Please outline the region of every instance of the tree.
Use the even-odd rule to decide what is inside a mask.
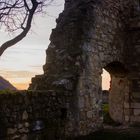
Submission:
[[[44,11],[44,7],[48,6],[53,0],[0,0],[0,26],[1,28],[5,28],[7,32],[13,32],[17,31],[19,33],[12,39],[7,41],[0,46],[0,57],[6,49],[14,45],[20,41],[26,36],[29,31],[30,30],[34,15],[35,15],[38,13],[43,13]]]

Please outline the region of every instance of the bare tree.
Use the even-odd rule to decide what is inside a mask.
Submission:
[[[8,32],[13,32],[19,30],[17,35],[12,39],[7,41],[0,46],[0,57],[6,49],[14,45],[20,41],[26,36],[29,31],[30,30],[34,15],[38,14],[36,13],[40,13],[44,12],[44,7],[48,6],[53,0],[0,0],[0,26],[1,28],[5,28]]]

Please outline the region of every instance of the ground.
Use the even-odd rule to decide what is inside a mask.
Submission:
[[[101,131],[96,132],[87,136],[79,137],[74,140],[140,140],[140,129],[132,127],[126,128],[115,127],[111,128],[111,127],[106,126],[104,127],[106,128]]]

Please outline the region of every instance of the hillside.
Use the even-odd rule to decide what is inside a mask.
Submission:
[[[6,80],[2,77],[0,75],[0,90],[5,90],[6,89],[13,90],[17,90],[10,82]]]

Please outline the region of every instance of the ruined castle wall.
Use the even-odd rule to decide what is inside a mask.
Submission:
[[[129,9],[129,5],[123,3],[123,1],[111,1],[106,0],[98,3],[94,5],[94,19],[92,23],[93,24],[90,29],[91,30],[86,30],[88,35],[84,41],[82,45],[83,53],[83,63],[85,64],[83,68],[83,72],[81,73],[79,81],[78,94],[79,98],[78,102],[79,106],[79,120],[80,124],[81,134],[84,134],[88,133],[94,129],[99,127],[102,123],[101,102],[102,102],[101,89],[101,78],[102,68],[103,68],[108,64],[114,62],[121,62],[125,67],[123,55],[124,51],[125,39],[126,32],[125,34],[125,15],[122,15],[123,7],[124,6]],[[116,120],[120,120],[119,115],[121,109],[122,114],[122,116],[124,111],[122,106],[123,106],[124,100],[123,96],[119,97],[119,95],[116,96],[119,98],[115,98],[115,91],[118,95],[120,91],[116,92],[120,88],[116,89],[112,87],[115,85],[111,84],[112,88],[110,96],[114,97],[115,102],[111,101],[112,106],[110,106],[110,110],[112,110],[116,111],[116,114],[110,113],[111,116]],[[117,102],[118,106],[115,106]],[[119,104],[123,104],[121,105],[119,107]],[[122,123],[123,119],[121,119]],[[124,92],[121,93],[124,94]]]
[[[101,128],[103,119],[102,117],[101,104],[102,100],[101,93],[101,77],[102,69],[110,63],[115,62],[120,62],[126,67],[124,55],[126,40],[127,21],[131,14],[132,4],[131,0],[88,0],[67,0],[65,6],[65,10],[60,15],[58,19],[56,20],[57,24],[56,28],[52,30],[52,33],[50,38],[51,42],[46,52],[47,53],[46,62],[44,66],[44,75],[38,76],[32,80],[32,85],[31,83],[30,89],[46,90],[59,90],[72,92],[74,96],[72,106],[70,106],[74,109],[71,115],[67,124],[67,128],[72,128],[67,131],[68,135],[85,135],[98,129]],[[115,101],[113,106],[112,104],[112,110],[116,109],[115,106]],[[129,98],[128,91],[126,94],[127,98]],[[122,100],[118,100],[118,104],[122,102]],[[119,107],[117,112],[123,109]],[[114,93],[112,90],[112,94]]]
[[[127,122],[128,122],[129,117],[130,117],[128,113],[131,112],[128,109],[127,107],[126,109],[124,104],[127,102],[128,105],[130,103],[126,101],[126,97],[128,96],[129,97],[128,95],[129,91],[129,82],[126,76],[122,75],[123,76],[118,76],[112,75],[111,80],[111,87],[109,93],[110,91],[109,98],[109,112],[111,117],[114,121],[118,123],[123,124]]]
[[[140,58],[139,60],[140,52],[140,38],[139,40],[140,34],[140,10],[140,5],[139,0],[134,0],[133,3],[133,9],[131,13],[131,17],[128,20],[127,24],[127,28],[126,33],[127,33],[125,41],[126,42],[124,48],[124,55],[125,63],[127,67],[129,72],[127,76],[129,81],[129,93],[127,97],[125,99],[125,109],[126,119],[128,119],[130,123],[135,124],[139,122],[140,122],[140,104],[139,106],[140,98],[140,77],[139,79],[140,73]]]
[[[140,99],[140,58],[139,60],[140,52],[140,20],[140,16],[137,15],[139,14],[136,14],[130,19],[129,30],[127,33],[128,34],[127,43],[127,50],[125,54],[125,57],[127,65],[129,65],[129,71],[130,71],[128,76],[130,83],[130,97],[131,103],[127,104],[126,103],[127,108],[130,108],[131,110],[130,114],[129,112],[130,118],[130,122],[133,124],[138,124],[136,123],[140,122],[140,103],[139,105]],[[134,13],[138,13],[138,10],[137,12]],[[139,6],[140,8],[140,5]]]
[[[102,102],[101,87],[101,80],[102,69],[106,67],[109,64],[116,62],[121,64],[128,70],[129,74],[122,78],[120,76],[116,75],[110,71],[112,78],[110,98],[110,113],[113,119],[122,122],[123,120],[133,122],[139,122],[140,108],[138,93],[139,93],[139,51],[139,32],[133,32],[135,28],[134,25],[131,29],[127,22],[131,17],[132,1],[130,0],[66,0],[65,8],[56,21],[57,25],[55,29],[53,29],[50,39],[51,42],[46,52],[47,53],[46,62],[43,68],[44,70],[44,74],[33,78],[30,88],[34,91],[16,92],[18,93],[9,94],[9,93],[0,95],[0,125],[1,137],[10,140],[19,139],[23,140],[30,139],[59,139],[58,136],[71,136],[86,135],[101,128],[103,119],[101,106]],[[134,64],[131,56],[136,60]],[[114,109],[115,113],[112,112]]]
[[[33,92],[31,91],[20,91],[9,93],[7,90],[7,93],[0,94],[0,139],[5,140],[36,140],[40,139],[41,140],[46,139],[53,140],[58,139],[61,137],[65,137],[65,127],[66,117],[69,113],[70,114],[68,110],[66,110],[66,106],[68,108],[71,97],[70,94],[65,93],[61,92],[51,91],[44,92],[38,91]]]

